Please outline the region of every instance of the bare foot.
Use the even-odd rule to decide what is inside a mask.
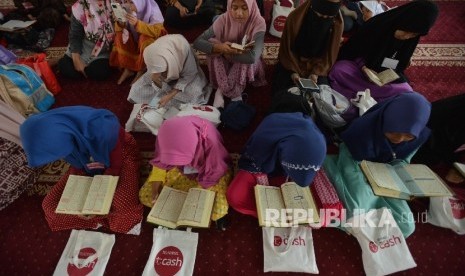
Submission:
[[[126,68],[125,68],[123,72],[117,82],[118,86],[119,85],[124,82],[127,78],[133,75],[135,75],[133,74],[135,73],[130,70]]]
[[[448,172],[445,178],[447,181],[456,184],[461,183],[465,181],[465,179],[455,168],[451,168]]]

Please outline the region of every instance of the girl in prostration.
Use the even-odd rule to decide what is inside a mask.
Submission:
[[[308,0],[291,12],[287,19],[281,39],[278,57],[279,61],[277,65],[272,90],[274,94],[296,85],[299,78],[309,78],[318,83],[327,83],[326,78],[337,57],[342,36],[343,28],[343,22],[340,10],[341,1],[337,0]]]
[[[211,219],[216,222],[218,229],[225,230],[226,224],[225,216],[228,212],[228,203],[226,199],[226,191],[231,178],[230,166],[231,162],[229,155],[223,144],[223,139],[214,125],[209,121],[196,116],[186,116],[182,117],[174,117],[164,121],[159,130],[156,142],[154,159],[150,162],[153,166],[151,173],[146,182],[140,191],[140,201],[150,208],[156,200],[160,190],[164,186],[168,186],[178,190],[187,191],[191,188],[202,188],[210,190],[216,193]]]
[[[367,21],[341,48],[337,62],[329,74],[330,83],[331,87],[349,99],[355,98],[358,91],[369,89],[373,98],[379,102],[399,94],[413,90],[404,74],[404,70],[409,66],[414,51],[421,37],[427,35],[438,15],[438,7],[433,1],[423,0],[417,0],[392,9],[376,16]],[[369,81],[364,72],[367,68],[379,72],[391,68],[401,77],[390,83],[380,86]],[[353,105],[343,116],[347,121],[351,121],[358,116],[358,111]]]
[[[413,233],[415,228],[414,222],[410,219],[413,215],[406,201],[401,199],[377,196],[373,192],[359,166],[360,161],[365,160],[384,163],[409,162],[414,153],[429,138],[430,130],[426,127],[432,106],[420,93],[410,92],[398,95],[377,104],[371,108],[362,116],[354,120],[346,130],[341,133],[342,144],[340,144],[338,155],[329,155],[325,161],[324,168],[335,187],[339,196],[347,210],[347,218],[350,218],[360,212],[386,207],[391,210],[392,214],[404,236],[407,237]]]
[[[241,155],[239,162],[239,171],[229,186],[227,193],[228,203],[238,212],[248,215],[257,216],[254,192],[254,186],[258,184],[263,185],[272,184],[268,181],[269,177],[284,175],[302,187],[309,187],[323,162],[326,154],[326,145],[325,138],[310,117],[300,112],[292,113],[273,113],[267,116],[257,128],[248,141]]]
[[[261,59],[261,55],[263,50],[266,27],[265,19],[260,14],[259,9],[255,0],[228,0],[227,5],[227,11],[216,19],[211,27],[196,39],[194,43],[194,48],[206,53],[210,79],[216,91],[213,106],[218,107],[224,107],[224,95],[234,101],[238,101],[242,100],[242,93],[249,82],[255,86],[261,86],[266,84],[264,66]],[[231,43],[241,44],[244,37],[246,37],[246,42],[255,41],[252,46],[243,50],[239,50],[231,47]]]
[[[78,0],[72,7],[72,14],[69,33],[69,43],[68,48],[64,56],[58,61],[58,69],[61,75],[70,78],[78,79],[84,77],[96,80],[103,80],[107,78],[111,75],[111,70],[109,64],[109,58],[115,34],[113,26],[111,6],[109,0],[100,1],[96,0]]]
[[[152,0],[126,0],[124,5],[127,11],[126,18],[126,22],[115,21],[115,30],[116,34],[115,39],[110,57],[110,65],[122,68],[123,72],[117,82],[118,85],[124,82],[127,78],[136,74],[135,80],[142,75],[146,67],[143,58],[143,50],[161,36],[168,34],[163,25],[164,18],[157,3]]]
[[[188,41],[181,34],[170,34],[159,38],[145,49],[143,55],[147,68],[147,72],[132,85],[129,93],[128,100],[133,103],[142,103],[149,104],[154,98],[158,106],[167,108],[174,107],[179,108],[182,103],[207,104],[211,91],[211,86],[206,78]]]
[[[116,116],[111,111],[83,106],[70,106],[53,109],[46,112],[31,116],[21,125],[20,130],[21,139],[30,167],[38,167],[59,160],[63,159],[71,165],[70,169],[61,178],[44,198],[42,205],[49,227],[54,231],[73,229],[95,229],[103,227],[114,232],[139,235],[143,214],[143,207],[138,200],[139,174],[138,147],[133,137],[122,129]],[[79,175],[92,176],[99,174],[120,176],[115,192],[109,215],[83,216],[54,213],[70,175]]]

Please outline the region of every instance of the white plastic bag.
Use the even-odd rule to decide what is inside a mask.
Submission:
[[[269,33],[274,36],[281,38],[285,25],[287,17],[295,8],[294,9],[294,4],[292,0],[287,0],[291,3],[292,7],[288,7],[282,6],[279,0],[275,0],[275,2],[273,6],[272,15],[272,19],[271,21]]]
[[[160,228],[155,228],[153,231],[153,244],[149,258],[143,272],[142,276],[161,275],[181,275],[185,276],[194,274],[193,273],[198,242],[198,233],[191,232],[189,227],[187,231],[171,230]]]
[[[430,197],[430,204],[428,214],[428,222],[434,225],[441,227],[448,228],[452,230],[461,235],[465,234],[465,201],[454,197]]]
[[[133,109],[125,125],[125,130],[128,132],[150,132],[150,130],[142,121],[142,115],[144,111],[146,108],[147,104],[134,104]]]
[[[371,90],[367,89],[365,91],[361,91],[357,92],[356,97],[350,100],[353,105],[359,108],[359,116],[361,116],[369,109],[373,106],[377,104],[376,100],[372,97],[371,96],[370,91]]]
[[[347,224],[351,224],[353,227],[347,227],[348,232],[356,237],[361,247],[363,264],[366,275],[385,275],[415,267],[417,266],[409,250],[403,235],[391,213],[386,207],[379,209],[374,209],[360,215],[355,216],[347,220]]]
[[[220,111],[215,107],[209,105],[187,104],[182,104],[180,107],[180,112],[175,116],[189,116],[193,115],[198,116],[211,122],[216,126],[217,126],[221,123],[220,118]]]
[[[62,275],[68,275],[72,276],[85,275],[93,276],[98,275],[103,275],[111,253],[112,248],[115,242],[115,235],[83,230],[72,230],[70,237],[63,252],[53,275],[61,276]]]
[[[278,271],[285,272],[301,272],[318,274],[319,272],[316,264],[311,227],[299,226],[298,227],[284,228],[262,227],[263,237],[264,265],[264,272]]]

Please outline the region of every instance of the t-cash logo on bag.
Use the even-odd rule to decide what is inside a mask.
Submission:
[[[283,32],[287,17],[285,16],[277,16],[273,22],[273,26],[275,30],[279,32]]]
[[[85,266],[81,268],[78,267],[73,264],[73,258],[71,258],[71,260],[67,267],[67,269],[68,275],[73,276],[83,276],[87,275],[93,270],[95,266],[98,261],[98,258],[89,263]],[[85,260],[90,256],[94,255],[96,252],[93,248],[89,247],[85,247],[80,250],[78,256],[79,261],[81,261],[81,262]]]
[[[393,235],[390,238],[386,237],[382,237],[378,239],[377,243],[373,242],[375,241],[370,241],[369,246],[368,244],[370,251],[371,251],[374,253],[378,252],[378,249],[387,249],[387,248],[395,246],[402,243],[400,237]]]
[[[176,274],[181,268],[183,264],[183,255],[181,251],[177,247],[173,246],[169,246],[160,250],[157,254],[155,258],[154,265],[155,270],[159,275],[164,276],[171,276]]]
[[[456,219],[461,219],[465,218],[465,202],[461,200],[453,198],[449,198],[449,201],[451,206],[452,214],[455,220]]]
[[[289,241],[289,238],[285,235],[283,239],[281,236],[275,235],[274,238],[274,246],[277,247],[281,246],[282,244],[287,245]],[[294,238],[291,245],[296,246],[305,246],[305,239],[304,239],[299,236],[299,237]]]

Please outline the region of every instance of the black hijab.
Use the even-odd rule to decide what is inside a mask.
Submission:
[[[308,58],[317,57],[321,56],[324,50],[328,45],[332,27],[334,23],[334,17],[338,15],[340,6],[340,2],[331,2],[327,0],[312,0],[311,6],[308,11],[303,21],[295,41],[295,47],[294,52],[303,57]],[[323,15],[332,16],[328,18],[319,17],[315,12],[315,11]]]
[[[338,59],[347,59],[352,60],[359,57],[363,57],[366,66],[378,72],[386,68],[380,67],[385,57],[392,58],[400,61],[395,70],[401,75],[408,65],[421,36],[426,35],[436,20],[438,15],[438,7],[434,2],[427,0],[417,0],[395,8],[381,14],[377,15],[366,22],[341,48]],[[400,30],[419,34],[419,36],[405,40],[399,40],[394,37],[395,30]]]

